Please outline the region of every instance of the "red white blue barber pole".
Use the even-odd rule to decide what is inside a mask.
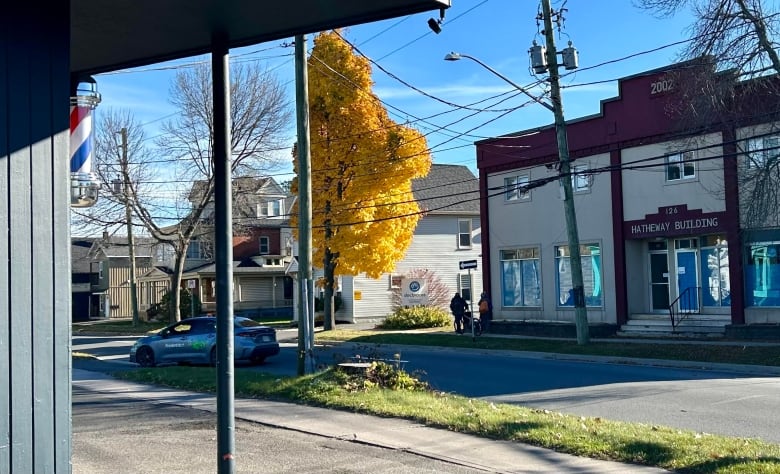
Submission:
[[[91,77],[77,83],[70,100],[70,160],[71,182],[71,206],[80,208],[93,206],[97,203],[100,184],[98,177],[92,172],[93,152],[93,129],[92,112],[101,101],[101,97],[97,90],[95,81]]]

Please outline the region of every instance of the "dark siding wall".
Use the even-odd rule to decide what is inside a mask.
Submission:
[[[44,11],[29,3],[15,2],[4,6],[0,19],[0,228],[9,230],[0,234],[0,413],[0,472],[70,472],[70,268],[68,130],[69,72],[69,1],[50,3]]]

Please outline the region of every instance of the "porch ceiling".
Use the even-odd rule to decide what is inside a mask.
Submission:
[[[212,34],[222,32],[227,34],[230,47],[238,47],[351,25],[375,21],[449,6],[451,0],[291,0],[284,2],[255,0],[113,0],[71,0],[71,72],[78,74],[90,74],[143,65],[209,52]],[[421,31],[428,27],[424,24],[420,24]]]

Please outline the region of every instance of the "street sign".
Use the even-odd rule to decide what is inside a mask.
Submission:
[[[401,298],[403,306],[411,306],[426,305],[428,302],[428,295],[427,282],[425,279],[407,278],[402,278],[401,283]]]
[[[460,261],[459,263],[459,267],[461,270],[468,269],[473,269],[477,268],[477,260],[468,260],[466,261]]]

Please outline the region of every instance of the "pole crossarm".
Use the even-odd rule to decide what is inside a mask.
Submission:
[[[493,68],[477,58],[467,54],[452,52],[444,56],[444,60],[451,61],[455,61],[465,57],[477,63],[521,92],[550,111],[554,112],[554,106],[548,103],[530,93],[524,88],[508,78]]]

